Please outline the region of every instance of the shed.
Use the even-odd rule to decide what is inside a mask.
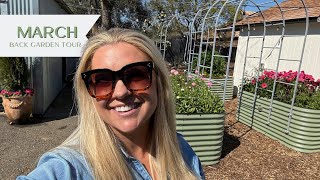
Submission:
[[[302,58],[301,70],[305,71],[305,73],[313,75],[315,79],[320,78],[320,73],[319,69],[320,65],[320,45],[319,47],[320,39],[320,0],[304,0],[309,18],[309,22],[306,21],[306,12],[301,0],[286,0],[279,4],[279,6],[270,7],[262,11],[264,17],[264,21],[261,13],[254,13],[248,16],[246,20],[242,20],[236,23],[237,28],[241,30],[239,35],[235,62],[234,71],[234,86],[238,86],[241,84],[245,59],[247,59],[245,73],[253,76],[259,68],[259,61],[248,57],[257,57],[261,52],[262,39],[257,37],[262,36],[264,28],[263,21],[269,24],[266,31],[265,38],[265,46],[271,48],[263,50],[261,63],[263,68],[269,70],[275,70],[279,57],[279,53],[278,48],[280,40],[283,43],[281,55],[283,59],[299,59],[303,48],[303,41],[305,36],[306,26],[309,23],[307,36]],[[279,71],[289,71],[287,70],[297,71],[299,63],[289,61],[279,63]],[[248,32],[248,22],[250,25],[250,42],[247,48]],[[285,38],[281,38],[282,30],[287,37]],[[283,10],[283,17],[282,19],[279,7]],[[284,19],[286,25],[281,25]]]

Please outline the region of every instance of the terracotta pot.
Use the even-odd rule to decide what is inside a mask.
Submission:
[[[32,96],[25,96],[23,97],[2,97],[4,110],[10,124],[16,123],[20,123],[24,122],[29,119],[30,116],[32,112]]]

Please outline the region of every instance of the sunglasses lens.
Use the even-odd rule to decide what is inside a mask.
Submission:
[[[151,86],[152,78],[152,72],[153,66],[152,62],[139,62],[134,64],[130,64],[124,67],[120,70],[115,72],[108,69],[96,70],[86,72],[82,74],[83,79],[85,82],[89,92],[91,96],[100,99],[108,99],[112,93],[113,89],[115,85],[114,83],[119,79],[123,81],[128,90],[133,91],[142,91],[147,89]]]
[[[153,70],[145,66],[136,66],[126,69],[123,73],[123,79],[128,89],[134,91],[144,90],[150,87],[151,83],[151,73],[150,70]]]
[[[112,77],[112,73],[111,71],[109,72],[101,72],[92,74],[89,81],[90,82],[89,85],[90,92],[97,97],[105,96],[112,92],[112,82],[113,84]]]

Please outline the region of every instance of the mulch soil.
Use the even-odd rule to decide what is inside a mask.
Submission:
[[[218,164],[210,166],[204,166],[204,169],[207,179],[274,179],[310,179],[315,180],[320,179],[320,153],[303,153],[295,151],[268,137],[260,133],[237,121],[236,120],[237,99],[234,99],[226,103],[226,110],[225,131],[222,154],[220,162]]]

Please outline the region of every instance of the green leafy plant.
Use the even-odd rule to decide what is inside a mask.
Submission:
[[[261,97],[271,98],[272,94],[274,79],[275,79],[283,83],[276,82],[275,94],[274,99],[282,102],[290,104],[294,93],[294,88],[293,84],[296,82],[297,76],[298,78],[298,83],[296,96],[294,106],[301,107],[311,109],[320,109],[320,78],[316,82],[312,75],[304,74],[304,71],[301,71],[299,77],[298,76],[298,72],[294,72],[290,70],[291,71],[284,71],[277,74],[273,71],[264,71],[258,79],[254,78],[250,79],[247,79],[245,85],[243,86],[243,90],[249,92],[254,93],[256,84],[260,87],[258,88],[257,95]]]
[[[226,61],[224,57],[215,56],[213,61],[212,68],[212,78],[223,78],[226,72]],[[194,73],[198,74],[197,73],[199,69],[201,71],[199,73],[203,75],[203,77],[208,78],[210,75],[210,69],[208,68],[201,67],[198,69],[196,68],[198,59],[194,59],[192,66],[193,68],[191,69],[196,69],[197,72]],[[202,63],[202,66],[205,61],[205,66],[211,66],[212,51],[207,51],[205,57],[204,54],[201,58],[201,65]],[[220,55],[216,50],[215,55]]]
[[[0,57],[0,95],[5,97],[20,96],[24,96],[28,95],[32,96],[34,92],[33,89],[29,88],[28,87],[29,78],[29,74],[26,62],[23,58],[15,57]]]
[[[170,72],[171,81],[171,85],[173,89],[175,97],[176,107],[176,113],[181,114],[205,113],[224,113],[224,108],[222,100],[215,94],[208,89],[213,84],[207,83],[200,78],[202,77],[188,77],[183,73],[179,72],[173,68]]]

